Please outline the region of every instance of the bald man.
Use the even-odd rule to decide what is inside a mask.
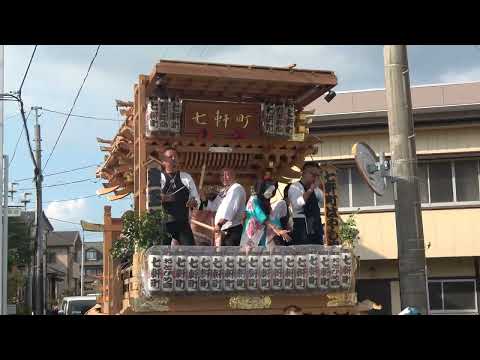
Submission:
[[[236,174],[234,170],[226,167],[222,172],[222,181],[224,188],[217,196],[214,201],[209,203],[207,210],[216,211],[214,223],[215,223],[215,230],[216,234],[221,233],[221,243],[216,242],[215,246],[239,246],[243,228],[243,215],[245,211],[246,195],[244,188],[236,181]]]

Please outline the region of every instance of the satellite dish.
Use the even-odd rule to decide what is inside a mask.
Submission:
[[[386,181],[378,165],[382,162],[378,158],[373,150],[365,143],[360,142],[353,145],[352,150],[352,154],[354,155],[356,164],[359,172],[367,184],[377,195],[382,196],[386,190]]]

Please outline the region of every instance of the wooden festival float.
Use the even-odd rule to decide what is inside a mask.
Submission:
[[[161,60],[149,75],[141,75],[134,87],[134,102],[117,101],[117,105],[125,119],[113,140],[97,139],[106,153],[104,163],[97,169],[97,176],[106,181],[98,192],[113,202],[132,194],[135,212],[142,213],[159,206],[158,191],[149,184],[160,166],[160,155],[165,148],[172,146],[178,151],[180,168],[192,175],[198,187],[207,192],[220,185],[220,171],[225,167],[235,168],[239,182],[245,187],[248,197],[253,183],[268,172],[277,180],[285,183],[297,178],[306,157],[315,153],[317,140],[308,133],[308,116],[313,113],[303,111],[304,107],[336,86],[337,78],[332,71],[300,70],[292,66],[284,68],[170,61]],[[334,169],[325,168],[327,246],[300,250],[287,247],[270,252],[257,249],[246,255],[237,248],[216,248],[212,246],[178,247],[154,247],[145,253],[136,252],[131,268],[121,271],[109,255],[112,244],[120,235],[122,228],[121,219],[112,218],[109,205],[104,208],[104,279],[101,300],[103,314],[282,314],[292,309],[301,313],[324,314],[356,314],[369,310],[368,306],[357,303],[355,289],[355,258],[352,252],[339,246],[336,183]],[[213,215],[205,211],[193,210],[192,227],[197,245],[213,245]],[[312,271],[315,275],[313,287],[309,277]],[[199,265],[195,273],[189,266]]]

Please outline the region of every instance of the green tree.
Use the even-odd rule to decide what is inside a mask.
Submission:
[[[354,214],[350,214],[346,221],[341,221],[339,234],[342,241],[342,245],[349,248],[354,249],[359,238],[359,231],[356,223]]]
[[[12,271],[14,268],[23,267],[29,264],[33,255],[33,247],[34,237],[32,234],[32,229],[33,225],[21,217],[13,217],[8,219],[8,285],[7,290],[8,302],[17,303],[17,289],[25,286],[26,278],[24,272]]]
[[[165,221],[166,216],[164,210],[156,210],[158,211],[146,212],[139,216],[133,211],[127,211],[122,217],[122,222],[123,226],[122,233],[119,239],[112,244],[111,254],[114,259],[120,260],[123,266],[131,263],[135,249],[144,250],[154,245],[164,244],[164,240],[171,236],[166,230]]]
[[[20,217],[15,217],[13,218],[9,218],[8,223],[8,268],[10,272],[13,265],[17,266],[24,266],[30,263],[31,258],[33,254],[33,245],[34,237],[32,234],[32,230],[33,226]]]

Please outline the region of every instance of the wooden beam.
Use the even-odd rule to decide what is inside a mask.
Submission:
[[[205,79],[211,78],[216,79],[221,78],[221,79],[237,81],[254,81],[258,82],[267,81],[294,84],[314,84],[337,85],[337,80],[335,74],[330,71],[293,69],[293,71],[287,68],[273,68],[269,69],[264,67],[220,64],[210,64],[207,66],[199,64],[185,63],[176,63],[161,61],[156,66],[156,70],[157,74],[165,74],[169,77],[186,76]]]
[[[119,188],[119,185],[115,185],[117,186],[108,187],[99,189],[97,189],[96,194],[97,195],[102,196],[100,195],[105,195],[110,193],[113,192]]]
[[[113,140],[109,140],[103,139],[99,137],[96,138],[96,139],[98,143],[111,144],[113,143]]]
[[[127,193],[119,195],[111,195],[107,196],[107,199],[110,201],[116,201],[124,198],[130,194],[130,192],[127,192]]]
[[[131,107],[135,104],[131,101],[124,101],[120,100],[116,100],[115,99],[117,108],[126,107]]]

